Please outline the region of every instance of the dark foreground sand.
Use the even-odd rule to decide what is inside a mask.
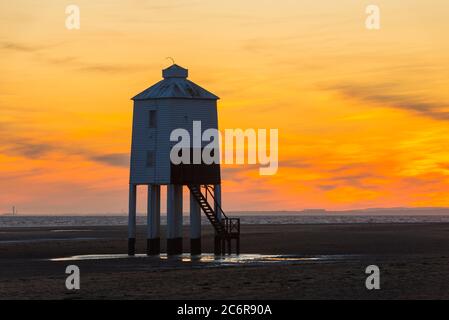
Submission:
[[[126,227],[44,228],[0,229],[0,299],[227,299],[444,299],[449,299],[449,224],[387,224],[353,225],[244,225],[242,231],[242,253],[273,254],[279,255],[288,254],[307,257],[327,256],[322,260],[285,262],[264,264],[243,264],[230,266],[187,261],[147,258],[71,261],[52,261],[48,259],[78,255],[127,253]],[[81,269],[81,290],[74,293],[65,289],[65,267],[75,263]],[[381,290],[370,291],[365,288],[365,268],[373,263],[381,268]],[[204,228],[204,252],[212,252],[212,229]],[[138,253],[145,253],[145,227],[138,227]],[[185,252],[189,249],[186,239]]]

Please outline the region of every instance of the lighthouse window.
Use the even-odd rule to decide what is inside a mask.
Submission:
[[[147,155],[146,164],[147,167],[153,167],[154,165],[155,159],[154,155],[154,151],[147,151]]]
[[[156,128],[157,125],[156,110],[150,110],[149,113],[149,128]]]

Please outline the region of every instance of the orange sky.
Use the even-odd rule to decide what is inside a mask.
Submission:
[[[252,0],[205,1],[84,0],[64,1],[0,0],[0,212],[9,212],[13,204],[23,213],[90,213],[125,212],[127,207],[128,169],[127,159],[130,147],[132,104],[130,98],[161,78],[161,70],[170,64],[164,57],[171,56],[182,66],[190,69],[190,79],[221,97],[219,104],[220,128],[279,128],[280,169],[275,176],[259,176],[257,166],[223,168],[224,210],[300,210],[306,208],[347,209],[373,207],[414,206],[449,206],[449,105],[449,39],[449,3],[445,0],[372,1],[342,0],[296,1]],[[365,28],[366,4],[378,4],[381,10],[381,30],[371,31]],[[81,30],[65,29],[65,6],[73,3],[79,5],[81,12]],[[140,201],[140,212],[144,207],[144,201]]]

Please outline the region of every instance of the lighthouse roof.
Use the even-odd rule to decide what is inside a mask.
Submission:
[[[166,99],[172,98],[195,99],[217,100],[219,97],[187,79],[188,75],[188,70],[177,65],[173,63],[173,65],[163,70],[162,73],[164,79],[143,91],[134,97],[133,100]]]

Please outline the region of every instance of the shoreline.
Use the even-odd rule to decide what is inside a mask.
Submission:
[[[356,225],[389,224],[401,225],[402,224],[438,224],[449,223],[449,216],[445,216],[427,215],[423,216],[409,215],[399,215],[395,216],[387,215],[376,215],[372,216],[360,215],[329,216],[323,215],[297,215],[271,216],[273,215],[261,216],[256,215],[254,216],[237,216],[240,220],[242,225],[248,226],[255,225],[268,226],[291,225],[305,226],[320,225]],[[82,228],[89,227],[93,228],[110,227],[123,227],[127,225],[128,221],[128,216],[16,216],[12,217],[0,217],[0,230],[28,228]],[[147,223],[147,216],[138,216],[136,221],[138,226],[145,226]],[[189,226],[190,221],[189,217],[183,216],[184,226]],[[206,217],[202,217],[202,226],[208,226],[209,222]],[[161,216],[161,225],[166,225],[166,216]]]

